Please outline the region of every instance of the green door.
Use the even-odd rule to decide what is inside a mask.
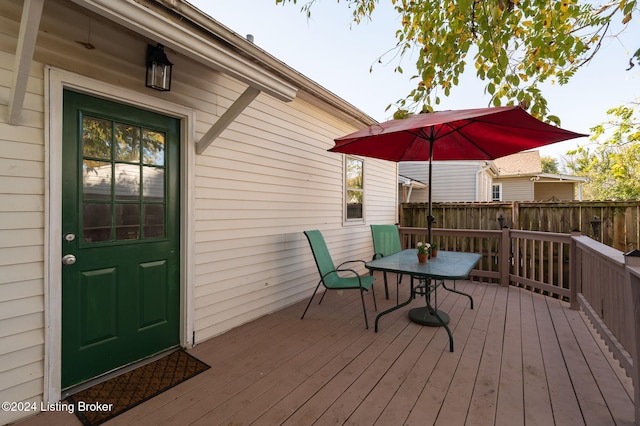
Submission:
[[[179,264],[179,120],[159,114],[65,90],[64,95],[63,141],[62,260],[62,389],[69,387],[175,346],[179,345],[180,303]]]

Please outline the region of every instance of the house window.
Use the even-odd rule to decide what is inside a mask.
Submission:
[[[498,184],[493,184],[492,187],[492,201],[502,201],[502,184],[500,183]]]
[[[363,177],[364,162],[362,160],[352,157],[346,157],[345,178],[346,221],[353,220],[363,219],[363,202],[364,198]]]

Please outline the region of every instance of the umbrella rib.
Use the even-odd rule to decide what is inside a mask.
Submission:
[[[468,120],[463,126],[455,127],[451,126],[448,122],[446,125],[451,131],[441,136],[444,137],[448,135],[448,134],[455,133],[459,134],[462,137],[470,144],[475,147],[489,158],[492,158],[491,154],[489,153],[483,148],[462,132],[463,129],[474,122],[480,122],[480,120]]]
[[[424,140],[425,142],[429,142],[428,135],[424,135],[422,131],[423,129],[421,128],[416,131],[411,130],[405,130],[404,132],[411,135],[412,136],[417,139]],[[400,159],[404,158],[407,153],[411,148],[411,144],[407,144],[405,148],[402,152],[400,156],[398,161],[403,161]]]

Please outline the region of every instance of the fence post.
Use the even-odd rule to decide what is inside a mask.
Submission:
[[[633,324],[640,324],[640,250],[634,250],[624,255],[627,272],[628,281],[631,288],[632,301],[632,310],[634,317]],[[636,424],[640,424],[640,356],[638,349],[640,341],[640,327],[635,327],[634,333],[633,352],[633,378],[635,413],[635,420]]]
[[[513,201],[511,206],[512,212],[512,221],[511,228],[520,230],[522,227],[520,223],[520,207],[519,202],[515,201]]]
[[[579,310],[578,295],[581,291],[581,280],[578,279],[578,272],[580,269],[577,246],[575,237],[580,236],[581,232],[577,230],[571,230],[570,259],[569,283],[570,291],[570,309],[575,310]]]
[[[504,287],[509,286],[510,281],[509,277],[511,270],[511,244],[510,229],[507,227],[503,227],[501,231],[502,231],[500,246],[499,262],[500,278],[500,285]]]

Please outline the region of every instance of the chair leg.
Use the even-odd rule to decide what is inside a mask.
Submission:
[[[377,313],[377,304],[376,300],[375,293],[374,285],[371,285],[372,297],[373,297],[374,307],[374,308]]]
[[[324,291],[318,304],[320,305],[322,302],[324,298],[327,293],[328,290],[326,288],[325,291]]]
[[[388,301],[389,299],[389,293],[387,279],[387,273],[385,272],[383,272],[384,283],[385,289],[385,296]]]
[[[314,297],[322,281],[320,281],[316,287],[313,294],[309,301],[307,306],[301,317],[301,319],[303,319]],[[323,296],[324,298],[324,293]],[[321,300],[322,302],[322,297]]]
[[[370,328],[368,326],[368,321],[366,312],[366,308],[364,300],[364,288],[361,288],[361,298],[364,316],[366,328],[366,329]]]

